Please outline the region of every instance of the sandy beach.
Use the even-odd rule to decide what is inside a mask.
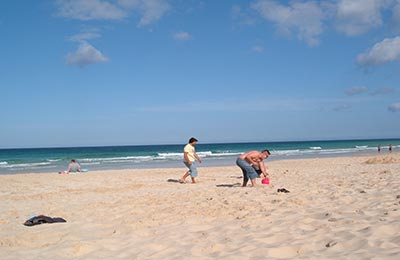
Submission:
[[[267,162],[271,181],[271,185],[261,185],[257,188],[241,188],[241,171],[237,166],[199,168],[199,183],[195,185],[176,182],[185,171],[184,167],[176,169],[159,169],[102,171],[71,175],[45,174],[21,174],[0,176],[0,259],[206,259],[400,259],[400,154],[385,155],[313,159],[291,160]],[[22,225],[33,213],[67,219],[66,223],[45,224],[29,227]],[[276,192],[281,188],[288,189],[290,193]]]

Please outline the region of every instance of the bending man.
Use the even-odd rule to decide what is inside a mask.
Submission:
[[[256,170],[256,169],[260,171],[264,176],[265,177],[267,177],[268,173],[266,172],[266,168],[264,164],[263,160],[269,157],[270,153],[269,150],[263,150],[262,152],[256,151],[250,151],[243,154],[238,157],[236,163],[241,169],[243,173],[243,187],[247,186],[247,185],[249,178],[251,182],[253,187],[256,186],[256,178],[260,176],[259,175]]]

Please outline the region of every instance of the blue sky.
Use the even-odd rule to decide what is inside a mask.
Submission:
[[[281,1],[259,0],[248,1],[120,0],[56,0],[28,1],[16,0],[0,2],[0,86],[1,90],[0,115],[0,147],[34,147],[184,143],[191,136],[195,136],[202,142],[270,141],[400,137],[400,0]]]

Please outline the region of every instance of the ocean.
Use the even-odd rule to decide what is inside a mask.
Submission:
[[[82,167],[91,170],[128,169],[175,167],[184,167],[182,163],[183,157],[183,148],[185,144],[173,145],[118,146],[96,147],[41,148],[7,149],[0,149],[0,174],[58,172],[66,169],[70,160],[75,159],[80,163]],[[266,161],[288,159],[360,155],[361,154],[377,154],[377,146],[381,145],[382,153],[388,153],[388,148],[391,143],[395,152],[400,150],[400,139],[377,139],[373,140],[351,140],[317,141],[273,142],[241,143],[222,143],[206,144],[198,143],[196,147],[197,154],[203,159],[203,166],[220,166],[235,165],[235,158],[244,151],[270,149],[271,155]]]

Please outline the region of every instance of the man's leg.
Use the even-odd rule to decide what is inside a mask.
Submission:
[[[181,181],[181,182],[186,183],[186,179],[190,174],[191,173],[187,172],[182,176]]]
[[[247,168],[248,177],[249,177],[251,181],[252,187],[256,187],[257,186],[256,184],[256,180],[259,176],[255,169],[252,167],[248,169]]]
[[[190,174],[191,176],[191,165],[190,165],[186,162],[184,162],[185,166],[189,169],[188,170],[182,177],[180,181],[183,183],[186,183],[186,179]]]
[[[190,167],[190,172],[192,183],[196,183],[195,179],[198,175],[197,169],[196,162],[193,162]]]
[[[246,187],[248,182],[248,179],[247,178],[243,178],[243,183],[242,187]]]
[[[242,187],[246,187],[248,182],[247,167],[249,166],[251,167],[247,162],[239,158],[238,158],[236,162],[237,166],[242,170],[243,176],[243,182]]]
[[[243,182],[242,187],[246,187],[249,179],[248,177],[245,169],[242,169],[243,175]]]

